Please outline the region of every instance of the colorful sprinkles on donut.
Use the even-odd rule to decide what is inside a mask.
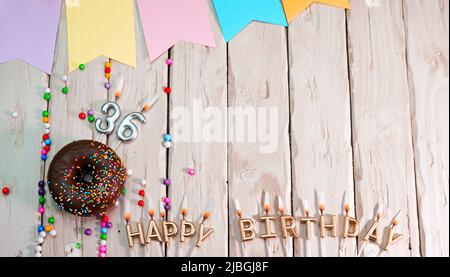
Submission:
[[[81,216],[96,216],[105,213],[109,208],[114,207],[117,199],[120,195],[124,186],[126,175],[126,169],[122,161],[114,151],[108,146],[95,141],[86,140],[82,140],[68,144],[56,154],[50,166],[48,176],[50,193],[53,198],[61,208],[70,213]]]

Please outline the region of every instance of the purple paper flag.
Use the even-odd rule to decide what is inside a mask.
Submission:
[[[59,19],[62,0],[0,0],[0,63],[6,62],[17,59],[20,59],[48,73],[51,72],[56,41]]]

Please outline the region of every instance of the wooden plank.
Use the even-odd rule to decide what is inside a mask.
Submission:
[[[262,120],[267,119],[267,123],[253,131],[265,133],[270,131],[273,136],[274,149],[264,149],[260,146],[269,146],[257,138],[252,142],[254,133],[250,131],[256,125],[255,121],[245,120],[252,117],[245,117],[233,116],[233,110],[229,111],[228,131],[229,143],[228,156],[230,203],[237,199],[241,206],[243,216],[257,220],[263,214],[261,206],[264,191],[270,195],[272,209],[270,213],[275,214],[276,196],[280,196],[284,203],[286,211],[291,211],[291,174],[288,123],[289,125],[289,109],[287,63],[287,42],[285,28],[257,22],[253,22],[229,43],[228,64],[229,107],[236,110],[249,108],[250,113],[256,114],[261,107],[264,112],[255,118]],[[288,239],[285,247],[283,238],[271,239],[269,245],[259,238],[247,244],[247,255],[251,257],[256,256],[292,256],[292,241]],[[230,256],[243,256],[239,229],[234,207],[231,203],[230,208],[230,235]],[[269,118],[272,107],[276,110],[271,113],[278,117],[274,120],[277,125],[269,124]],[[239,135],[244,135],[244,142],[239,142]],[[258,233],[263,227],[257,222]],[[239,127],[242,123],[246,124],[243,129]]]
[[[347,199],[351,199],[351,216],[354,214],[350,107],[347,63],[346,22],[344,10],[322,5],[313,5],[290,24],[289,31],[290,91],[291,103],[291,135],[293,170],[294,209],[296,216],[304,216],[303,200],[307,203],[309,209],[314,215],[319,212],[316,196],[317,192],[322,191],[326,208],[326,214],[343,215],[343,196],[345,191]],[[341,239],[326,237],[321,239],[317,234],[318,224],[315,229],[316,235],[309,241],[305,240],[305,228],[302,223],[300,229],[301,239],[295,241],[295,256],[353,256],[356,244],[353,238],[346,241],[344,251],[339,252],[339,246]],[[338,226],[341,227],[343,218],[339,217]],[[342,228],[338,228],[340,238]]]
[[[64,84],[61,77],[67,74],[68,67],[67,62],[67,49],[65,8],[63,6],[59,28],[54,65],[51,78],[52,99],[50,105],[51,132],[53,140],[52,150],[49,155],[48,165],[52,158],[62,147],[71,142],[82,139],[98,139],[94,130],[93,125],[86,120],[80,120],[78,116],[81,111],[86,113],[90,109],[96,110],[98,115],[101,106],[107,99],[106,90],[103,85],[103,69],[106,58],[101,57],[86,65],[86,71],[74,71],[69,76],[69,92],[66,96],[60,92]],[[99,222],[94,218],[81,218],[63,211],[58,207],[51,197],[47,195],[46,216],[54,216],[56,221],[54,226],[59,233],[55,238],[47,239],[44,245],[43,256],[63,256],[66,245],[78,242],[82,243],[83,256],[96,256],[99,237]],[[87,228],[92,228],[95,233],[90,236],[85,236],[83,231]]]
[[[400,224],[396,229],[407,237],[397,244],[388,255],[393,256],[419,256],[419,241],[414,174],[409,99],[408,94],[404,26],[402,18],[402,1],[383,1],[379,7],[368,8],[364,1],[351,1],[352,8],[348,14],[348,34],[350,63],[354,164],[354,172],[357,214],[365,228],[374,217],[375,210],[379,203],[383,208],[382,223],[386,228],[396,213],[401,210]],[[370,243],[363,251],[364,256],[380,255],[380,247]],[[359,236],[361,242],[363,236]]]
[[[195,134],[194,125],[200,120],[203,128],[212,123],[219,129],[214,130],[226,135],[227,77],[227,64],[226,45],[216,22],[214,28],[217,47],[212,48],[181,42],[174,47],[172,53],[174,63],[171,69],[170,79],[172,91],[170,95],[171,123],[171,132],[174,136],[175,142],[171,150],[169,164],[169,175],[174,183],[169,188],[169,195],[173,202],[169,218],[179,223],[181,219],[181,208],[183,197],[187,196],[188,214],[186,220],[194,222],[197,228],[197,234],[193,239],[189,239],[180,247],[179,238],[168,246],[168,256],[228,256],[228,235],[227,164],[227,145],[223,135],[217,139],[205,137],[200,133]],[[214,209],[210,218],[206,221],[205,226],[214,228],[214,232],[199,249],[194,250],[198,237],[198,229],[202,212],[211,206],[214,202]],[[187,168],[194,168],[196,173],[193,177],[187,174]],[[219,118],[208,118],[213,112],[218,112]],[[183,118],[179,117],[187,110]],[[204,133],[208,133],[204,130],[197,130]],[[198,111],[201,107],[203,115]],[[193,117],[197,115],[201,118]],[[194,139],[198,135],[199,139]]]
[[[129,202],[129,208],[132,215],[133,229],[141,214],[146,231],[149,218],[147,212],[149,205],[159,214],[159,203],[166,192],[162,182],[166,172],[166,150],[161,146],[162,136],[166,131],[167,121],[167,100],[162,88],[167,84],[167,68],[165,61],[167,54],[162,55],[157,61],[150,62],[138,14],[136,12],[135,17],[136,24],[137,67],[135,68],[113,61],[112,66],[112,80],[113,86],[120,78],[124,78],[124,87],[122,96],[118,101],[122,111],[122,118],[129,113],[141,110],[144,102],[147,98],[157,95],[161,95],[159,99],[150,111],[145,114],[147,121],[144,125],[137,123],[139,130],[138,139],[128,144],[122,144],[116,149],[119,156],[125,161],[127,168],[133,171],[133,175],[128,177],[126,185],[127,192],[125,197],[121,197],[120,206],[110,212],[110,217],[115,227],[109,234],[108,256],[160,256],[165,254],[161,252],[160,244],[153,242],[148,249],[141,247],[137,242],[131,252],[128,246],[124,220],[125,204]],[[144,210],[136,204],[141,198],[138,194],[139,189],[145,189],[145,195],[144,199],[146,204]],[[115,147],[118,141],[116,132],[109,137],[109,145]],[[110,101],[114,100],[114,88],[109,93]],[[146,180],[147,186],[139,185],[142,179]]]
[[[449,35],[449,1],[427,1],[409,0],[404,2],[404,11],[407,36],[407,46],[409,78],[409,84],[413,130],[417,190],[421,243],[421,255],[426,256],[449,256],[449,250],[449,127],[449,75],[449,49],[448,45]]]
[[[1,195],[0,200],[0,235],[3,239],[0,248],[0,256],[34,256],[34,248],[31,244],[37,240],[37,227],[40,222],[40,217],[37,211],[38,205],[37,185],[43,174],[43,164],[40,159],[40,140],[43,134],[43,129],[41,120],[41,113],[47,106],[46,101],[42,98],[44,91],[48,86],[48,75],[37,69],[20,61],[14,61],[0,65],[0,111],[2,115],[0,119],[0,125],[2,152],[3,158],[0,162],[0,188],[7,186],[11,189],[8,196]],[[13,113],[17,113],[17,117],[13,117]]]

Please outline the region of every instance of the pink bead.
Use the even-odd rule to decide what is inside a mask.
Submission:
[[[106,253],[106,247],[104,246],[100,246],[99,248],[99,252],[102,253]]]
[[[106,227],[107,223],[108,222],[101,222],[101,227],[104,228]]]
[[[41,150],[41,155],[47,155],[47,151],[44,149]]]
[[[170,198],[166,197],[164,199],[164,203],[167,204],[171,203],[170,202]]]
[[[195,174],[194,168],[193,170],[192,168],[188,170],[188,173],[190,176],[194,176]]]
[[[166,62],[166,64],[170,66],[171,65],[173,64],[173,60],[171,59],[167,59]]]
[[[98,256],[104,258],[102,257],[106,257],[106,253],[102,252],[98,254]]]
[[[40,207],[38,210],[40,214],[44,214],[45,212],[45,208],[44,207]]]

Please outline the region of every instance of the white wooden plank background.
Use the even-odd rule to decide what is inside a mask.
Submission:
[[[242,252],[233,202],[236,198],[241,204],[244,216],[256,220],[261,208],[262,192],[267,191],[271,197],[272,214],[276,213],[276,195],[282,198],[287,210],[300,217],[303,209],[302,200],[307,200],[313,214],[317,214],[317,191],[323,191],[327,213],[342,214],[342,196],[345,190],[351,202],[351,210],[366,228],[373,217],[377,204],[383,205],[383,231],[398,210],[402,210],[399,229],[407,237],[393,248],[389,256],[448,256],[449,128],[448,0],[405,0],[381,1],[379,6],[367,7],[364,1],[354,0],[350,11],[314,4],[294,20],[288,28],[253,22],[229,43],[224,43],[214,15],[212,19],[217,45],[214,49],[182,42],[153,62],[149,60],[138,16],[136,15],[138,66],[134,68],[112,61],[113,88],[108,92],[104,87],[103,66],[107,58],[101,57],[88,64],[85,72],[75,71],[69,75],[69,95],[60,94],[67,65],[67,51],[64,8],[61,16],[55,61],[51,77],[20,61],[0,64],[0,147],[5,158],[0,163],[0,187],[7,185],[12,189],[9,196],[0,195],[0,237],[5,238],[0,249],[0,256],[32,256],[38,221],[37,206],[37,184],[44,172],[39,155],[42,134],[41,113],[46,104],[42,97],[44,88],[50,85],[53,97],[50,106],[53,145],[47,166],[58,149],[73,140],[99,138],[89,123],[78,119],[78,113],[93,108],[100,117],[99,107],[108,99],[113,100],[114,82],[120,77],[126,78],[123,96],[119,101],[124,114],[141,108],[144,98],[159,93],[161,98],[146,115],[148,122],[141,126],[139,138],[131,144],[119,146],[118,152],[134,172],[127,182],[127,194],[110,214],[114,226],[108,234],[108,256],[190,256],[195,239],[189,240],[181,252],[178,242],[171,243],[163,253],[153,244],[148,250],[136,246],[131,253],[127,246],[123,221],[125,202],[129,200],[134,223],[141,214],[147,221],[147,208],[152,205],[157,211],[161,197],[167,194],[175,201],[168,217],[178,222],[182,196],[188,195],[189,219],[198,224],[200,214],[214,201],[212,217],[206,225],[215,228],[214,234],[198,252],[197,256],[242,256]],[[176,142],[168,154],[161,145],[162,135],[168,130],[175,132],[176,119],[167,120],[177,107],[191,107],[197,99],[204,108],[211,107],[225,111],[227,107],[274,107],[278,109],[278,148],[274,154],[261,154],[256,143],[222,142]],[[66,244],[81,242],[84,257],[97,255],[98,220],[77,218],[58,209],[47,194],[47,216],[55,215],[58,235],[45,241],[43,255],[63,257]],[[247,243],[246,254],[250,256],[338,256],[339,239],[317,239],[317,235],[305,244],[304,228],[300,228],[301,239],[289,240],[273,239],[267,244],[262,239]],[[144,177],[147,182],[144,210],[137,206],[139,182]],[[348,241],[343,255],[352,256],[356,247],[361,248],[363,242]],[[371,244],[362,251],[365,256],[379,255],[379,248]],[[230,133],[237,124],[223,116],[224,131]],[[167,189],[160,184],[167,172],[174,183]],[[173,93],[168,97],[161,92],[168,83],[172,87]],[[169,55],[175,61],[170,71],[164,62]],[[195,167],[197,176],[187,176],[186,167]],[[94,229],[94,235],[86,236],[83,231],[88,227]],[[116,138],[111,136],[103,141],[115,146]],[[10,115],[15,111],[19,112],[16,119]]]

